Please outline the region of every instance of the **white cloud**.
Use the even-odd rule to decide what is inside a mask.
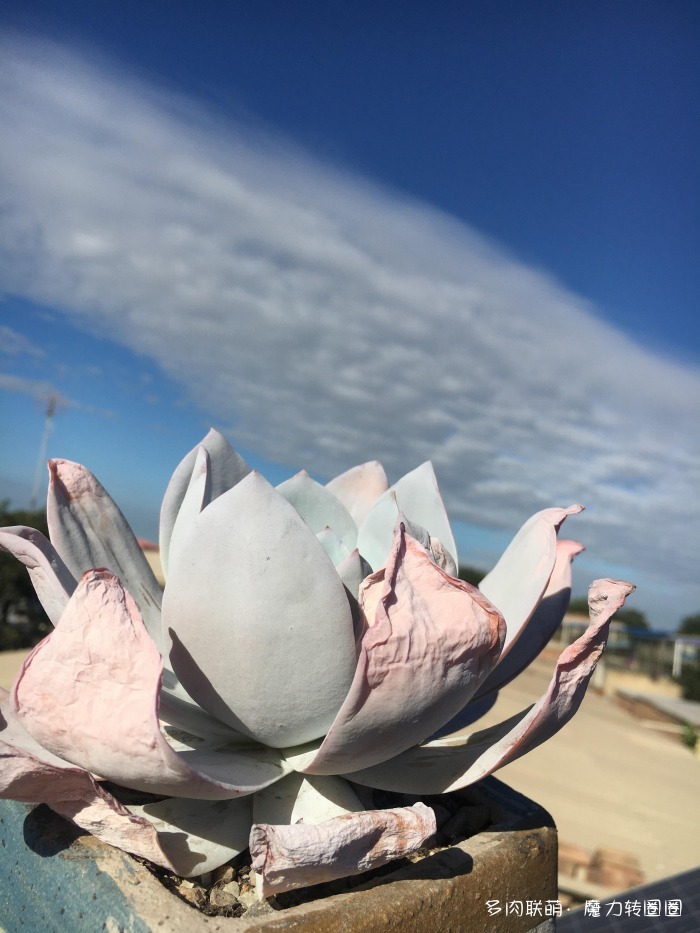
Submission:
[[[12,357],[18,357],[24,355],[39,358],[45,356],[45,351],[34,344],[23,335],[19,333],[15,330],[5,325],[0,325],[0,352]]]
[[[0,373],[0,390],[15,392],[26,396],[40,402],[47,403],[50,399],[54,399],[55,404],[64,407],[78,407],[75,403],[59,392],[49,381],[41,379],[31,379],[7,373]]]
[[[606,324],[597,309],[469,228],[429,207],[320,162],[285,140],[207,113],[199,105],[67,54],[58,48],[16,38],[0,49],[0,121],[4,135],[0,165],[0,271],[8,290],[66,311],[76,323],[150,356],[242,445],[273,459],[329,476],[362,459],[382,458],[393,476],[432,457],[452,516],[491,527],[512,528],[538,507],[581,501],[590,507],[571,532],[585,539],[592,552],[688,588],[697,578],[695,555],[700,534],[699,373],[653,354]]]

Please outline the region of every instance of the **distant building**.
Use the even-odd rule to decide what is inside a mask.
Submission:
[[[653,677],[679,677],[684,666],[691,664],[700,665],[700,637],[629,627],[612,619],[605,656],[608,666],[645,673]],[[569,645],[583,633],[589,624],[588,616],[577,613],[567,613],[553,639],[560,646]]]

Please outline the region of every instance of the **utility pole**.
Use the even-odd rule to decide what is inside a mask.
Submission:
[[[55,395],[51,394],[47,400],[44,430],[38,457],[32,494],[30,501],[30,509],[35,510],[38,495],[41,484],[41,479],[46,458],[48,442],[52,427],[53,419],[56,411],[57,399]]]

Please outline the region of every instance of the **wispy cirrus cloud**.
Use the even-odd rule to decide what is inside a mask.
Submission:
[[[5,373],[0,373],[0,389],[21,394],[40,402],[48,402],[49,398],[54,398],[57,404],[66,407],[74,407],[74,403],[60,393],[49,381],[41,379],[32,379]]]
[[[363,459],[380,457],[394,477],[428,457],[434,461],[452,516],[489,527],[512,528],[538,507],[580,501],[590,506],[574,532],[606,559],[641,568],[656,581],[675,581],[689,596],[697,578],[695,553],[700,532],[700,443],[696,426],[700,397],[700,374],[688,366],[655,355],[605,323],[599,310],[473,230],[429,207],[316,159],[275,134],[221,118],[196,103],[45,43],[17,37],[1,48],[0,117],[5,136],[0,159],[0,271],[9,291],[61,309],[77,324],[149,356],[242,445],[267,457],[329,476]]]
[[[6,391],[20,394],[46,405],[52,400],[54,409],[71,409],[91,413],[103,418],[112,418],[116,415],[112,410],[91,405],[80,400],[69,396],[56,387],[54,383],[48,380],[28,378],[14,374],[0,372],[0,391]]]
[[[12,357],[27,355],[36,358],[41,358],[45,356],[45,352],[42,348],[37,346],[24,336],[13,329],[5,325],[0,325],[0,353]]]

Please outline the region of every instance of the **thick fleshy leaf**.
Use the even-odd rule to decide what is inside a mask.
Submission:
[[[325,527],[322,531],[318,532],[316,536],[331,561],[336,567],[349,557],[350,551],[338,535],[329,527]]]
[[[228,735],[230,741],[242,737],[229,727],[215,719],[199,707],[186,692],[169,666],[169,657],[164,659],[163,681],[161,691],[160,717],[171,724],[185,728],[203,736]],[[211,500],[211,464],[209,454],[204,446],[199,446],[189,484],[180,506],[170,540],[170,555],[174,554],[187,538],[192,526],[200,512]],[[162,644],[168,645],[170,640],[161,625]]]
[[[567,516],[581,512],[583,507],[578,504],[565,508],[550,508],[535,514],[521,528],[491,572],[481,581],[479,588],[504,616],[507,626],[506,639],[503,650],[505,654],[533,613],[547,586],[555,565],[557,549],[556,536],[558,529]]]
[[[577,711],[607,639],[610,620],[635,587],[623,581],[599,580],[593,583],[589,592],[591,622],[585,633],[561,654],[548,690],[532,707],[495,726],[468,735],[457,733],[418,746],[384,763],[347,775],[352,781],[377,788],[408,793],[429,794],[448,792],[462,788],[486,776],[541,744],[561,729]]]
[[[49,464],[50,480],[47,504],[47,516],[50,540],[77,581],[88,569],[105,568],[117,576],[128,590],[138,606],[149,633],[160,649],[162,645],[160,618],[162,590],[135,536],[118,507],[92,473],[79,464],[64,460],[50,460]]]
[[[301,822],[314,825],[335,817],[361,811],[365,808],[349,784],[345,779],[333,776],[305,776],[299,773],[289,775],[274,785],[259,792],[253,797],[253,818],[255,823],[280,824],[295,824]]]
[[[294,508],[257,473],[251,473],[232,489],[210,504],[198,517],[177,561],[173,561],[163,605],[164,624],[173,641],[170,657],[174,671],[187,691],[200,705],[221,720],[268,746],[281,747],[310,740],[326,733],[352,682],[356,656],[351,611],[343,583],[316,537]]]
[[[37,595],[49,619],[55,625],[58,621],[76,587],[76,579],[69,571],[51,543],[39,532],[25,526],[13,526],[0,529],[0,549],[8,551],[26,567]]]
[[[530,619],[511,643],[509,651],[504,651],[496,666],[475,694],[474,700],[499,689],[511,681],[534,660],[548,643],[562,621],[569,604],[572,584],[571,564],[575,556],[584,551],[584,546],[578,542],[569,540],[557,540],[555,566],[544,594],[540,602]]]
[[[371,569],[367,563],[359,554],[358,550],[354,549],[346,558],[336,565],[336,570],[345,587],[352,614],[355,642],[359,643],[366,626],[365,617],[359,605],[358,598],[361,585],[364,579],[371,573]]]
[[[340,577],[347,588],[356,598],[359,595],[360,587],[363,580],[371,574],[371,569],[365,560],[360,556],[359,551],[356,549],[350,553],[346,559],[335,567]]]
[[[377,461],[370,461],[350,469],[331,480],[326,484],[326,488],[336,496],[349,512],[359,528],[374,503],[388,488],[388,481],[383,466]]]
[[[434,564],[425,549],[406,533],[402,523],[398,523],[391,555],[384,572],[376,572],[365,581],[361,590],[361,606],[376,613],[364,635],[353,685],[320,749],[304,770],[313,774],[334,774],[352,771],[388,759],[433,734],[465,704],[494,665],[500,652],[505,627],[501,615],[475,588],[451,577]]]
[[[223,800],[200,800],[173,798],[138,806],[130,804],[129,809],[133,814],[149,821],[157,832],[159,845],[175,873],[181,877],[191,877],[215,870],[247,848],[253,820],[252,813],[254,795],[237,799]]]
[[[410,522],[414,522],[426,529],[430,536],[438,538],[454,562],[458,566],[457,551],[447,515],[441,498],[432,464],[426,462],[403,477],[374,503],[359,529],[357,542],[360,553],[376,571],[385,564],[392,547],[395,523],[398,513],[402,513]]]
[[[197,517],[200,513],[211,501],[210,459],[205,447],[201,446],[198,449],[190,480],[182,500],[171,535],[169,545],[169,560],[173,560],[173,556],[186,540]]]
[[[357,525],[344,505],[325,487],[313,480],[305,471],[301,471],[276,487],[276,491],[291,504],[316,534],[328,527],[341,539],[349,551],[355,548],[357,541]]]
[[[415,852],[436,832],[435,813],[421,802],[411,807],[365,811],[328,820],[316,825],[301,823],[287,826],[283,825],[254,824],[250,837],[252,866],[261,880],[258,890],[259,896],[266,897],[299,887],[304,887],[364,872]]]
[[[240,744],[249,744],[251,740],[209,714],[195,703],[177,680],[173,672],[168,670],[164,664],[159,707],[159,720],[178,728],[184,729],[199,737]]]
[[[124,786],[155,793],[206,799],[223,799],[253,792],[281,778],[290,769],[273,750],[257,748],[204,747],[176,753],[161,733],[156,711],[162,668],[160,653],[146,631],[135,604],[118,579],[103,569],[85,574],[55,630],[35,648],[24,663],[13,687],[13,704],[22,725],[38,743],[62,759]]]
[[[177,517],[191,479],[200,446],[205,448],[210,458],[208,501],[212,501],[234,486],[250,472],[250,468],[219,432],[212,428],[200,444],[188,453],[175,470],[166,491],[161,509],[159,538],[161,562],[166,576],[169,568],[170,540]]]

